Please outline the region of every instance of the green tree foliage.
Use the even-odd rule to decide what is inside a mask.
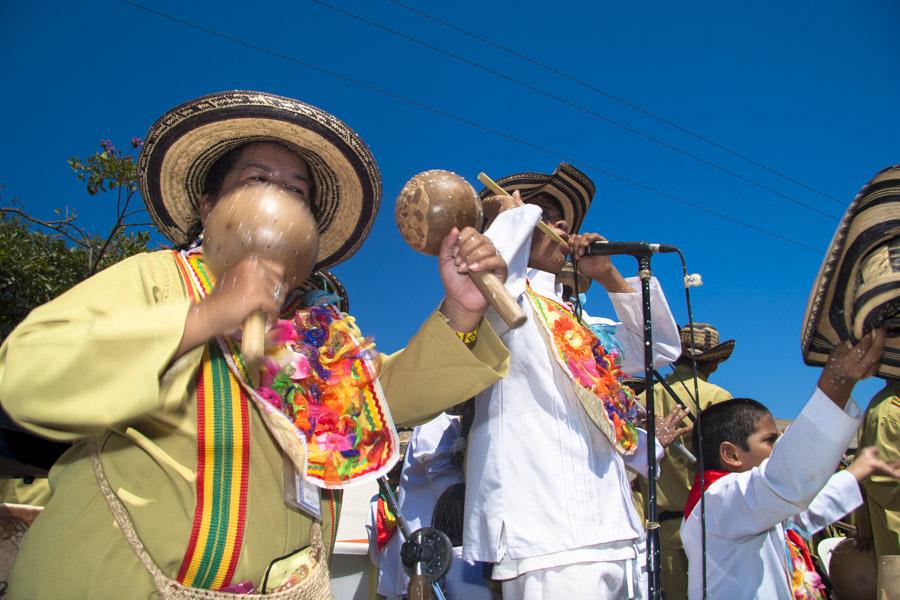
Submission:
[[[140,139],[133,137],[129,153],[118,150],[107,140],[100,141],[101,150],[83,160],[77,157],[69,158],[68,163],[78,179],[86,184],[87,192],[92,196],[100,195],[104,201],[115,202],[114,221],[106,235],[86,230],[78,224],[78,214],[70,209],[57,209],[53,219],[42,219],[28,213],[19,202],[0,208],[0,307],[0,340],[4,339],[33,308],[48,301],[95,273],[127,257],[147,250],[150,239],[149,224],[134,220],[145,213],[138,192],[136,165],[133,154],[141,145]]]

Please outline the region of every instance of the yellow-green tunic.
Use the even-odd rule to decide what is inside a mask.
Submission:
[[[29,430],[55,440],[74,441],[92,438],[99,441],[103,466],[112,488],[127,508],[144,545],[165,574],[174,579],[187,547],[195,508],[196,436],[195,374],[203,349],[198,347],[172,363],[181,338],[190,301],[171,252],[165,251],[134,256],[92,277],[51,302],[34,310],[0,347],[0,401],[13,419]],[[60,459],[49,474],[53,497],[24,539],[10,583],[10,598],[147,598],[153,594],[152,582],[118,529],[97,485],[84,444],[77,444]],[[405,349],[384,359],[381,381],[396,423],[418,422],[474,395],[506,374],[508,351],[485,322],[473,352],[466,348],[440,316],[434,313]],[[283,459],[254,406],[250,412],[250,470],[245,535],[233,582],[248,580],[258,583],[270,561],[308,544],[311,519],[286,507],[283,500]],[[325,531],[333,525],[326,514]]]
[[[681,454],[670,447],[665,450],[665,457],[660,466],[660,475],[657,481],[657,503],[659,512],[677,513],[678,517],[662,520],[660,525],[661,575],[663,587],[667,597],[676,600],[687,597],[687,575],[688,563],[679,534],[681,519],[689,491],[693,483],[694,471]],[[693,370],[690,366],[677,365],[674,373],[665,379],[692,416],[697,414],[696,406],[692,398],[694,393]],[[701,408],[729,399],[733,396],[724,389],[705,380],[701,375],[697,381]],[[654,387],[654,407],[657,415],[666,415],[679,405],[658,382]],[[689,433],[678,439],[696,456]],[[642,477],[639,481],[641,502],[646,501],[647,483]],[[646,398],[644,393],[638,398],[642,405],[646,405]]]
[[[877,555],[900,555],[900,484],[894,479],[874,474],[863,482],[866,500],[866,508],[869,517]],[[875,446],[879,449],[881,459],[888,462],[900,461],[900,383],[889,383],[872,399],[867,410],[859,447]]]

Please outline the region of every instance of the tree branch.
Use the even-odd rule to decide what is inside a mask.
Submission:
[[[74,213],[70,216],[57,220],[44,220],[35,218],[24,211],[20,209],[12,207],[0,207],[0,213],[10,213],[15,214],[28,221],[56,232],[72,242],[86,248],[90,245],[85,241],[87,237],[81,229],[72,222],[78,217]],[[66,230],[66,228],[74,229],[83,239],[78,239],[69,234]]]

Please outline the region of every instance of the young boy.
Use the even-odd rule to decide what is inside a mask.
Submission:
[[[877,458],[877,450],[867,447],[847,470],[834,474],[834,470],[860,422],[860,410],[848,397],[857,380],[870,375],[883,349],[885,334],[880,330],[867,336],[851,349],[846,343],[835,349],[818,382],[817,390],[776,446],[778,433],[773,415],[761,404],[750,399],[733,399],[709,407],[701,413],[703,441],[699,447],[705,462],[707,597],[734,600],[745,598],[825,598],[800,530],[808,536],[862,504],[858,482],[875,473],[900,477],[900,464],[887,464]],[[703,597],[700,506],[701,489],[698,474],[688,499],[681,535],[689,561],[689,598]]]

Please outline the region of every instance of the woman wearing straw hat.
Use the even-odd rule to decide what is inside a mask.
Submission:
[[[77,442],[50,473],[55,495],[25,539],[10,584],[11,597],[34,598],[213,598],[254,589],[281,598],[329,598],[328,563],[341,497],[332,491],[349,481],[380,476],[397,460],[397,440],[384,397],[398,422],[422,419],[470,397],[505,374],[508,352],[487,324],[477,328],[486,303],[452,259],[454,250],[466,261],[505,276],[505,265],[489,242],[473,230],[449,235],[439,260],[446,298],[405,350],[382,360],[379,382],[368,345],[336,303],[316,292],[323,279],[316,275],[285,299],[279,266],[250,258],[226,270],[217,286],[208,275],[197,235],[216,200],[236,186],[264,182],[282,187],[313,210],[319,231],[319,270],[350,258],[372,227],[380,198],[380,175],[370,151],[354,132],[334,116],[295,100],[258,92],[225,92],[194,100],[169,111],[150,129],[139,162],[142,195],[158,228],[182,250],[141,254],[106,270],[35,311],[9,337],[0,351],[0,402],[19,424],[48,438]],[[289,319],[276,322],[274,354],[266,353],[269,377],[257,388],[248,385],[239,352],[229,335],[254,310],[278,313]],[[340,353],[328,354],[332,338],[341,342]],[[426,385],[432,391],[424,399],[415,390]]]

